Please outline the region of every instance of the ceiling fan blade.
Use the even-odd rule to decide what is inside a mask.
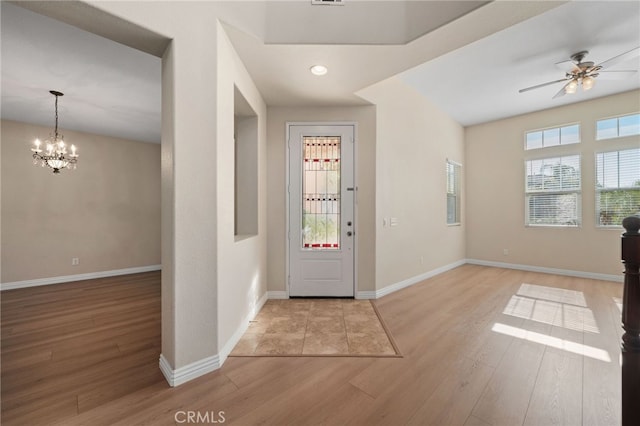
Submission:
[[[635,48],[631,50],[611,58],[605,61],[600,63],[599,66],[604,67],[610,67],[618,63],[635,58],[636,57],[640,56],[640,47]]]
[[[628,78],[634,75],[639,71],[636,70],[613,70],[609,71],[599,71],[597,79],[610,80],[619,80],[623,79]]]
[[[522,89],[519,90],[519,93],[521,93],[539,88],[547,86],[553,84],[566,81],[567,79],[568,78],[564,78],[558,80],[540,84]]]
[[[572,60],[567,60],[565,61],[559,62],[555,64],[556,66],[557,67],[566,73],[569,73],[573,71],[577,68],[576,63]]]
[[[571,79],[567,84],[563,85],[563,87],[554,95],[552,99],[555,99],[563,96],[566,94],[565,89],[571,82]]]

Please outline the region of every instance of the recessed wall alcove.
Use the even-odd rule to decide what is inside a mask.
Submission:
[[[258,235],[258,116],[241,92],[234,85],[234,214],[234,233],[236,241]]]

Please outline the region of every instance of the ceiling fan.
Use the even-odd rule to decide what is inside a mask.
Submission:
[[[568,94],[572,94],[576,92],[578,86],[582,86],[584,92],[589,90],[594,86],[596,77],[615,79],[625,78],[634,74],[638,70],[604,70],[607,68],[640,55],[640,46],[629,51],[616,56],[598,64],[590,61],[583,61],[589,51],[581,51],[571,55],[570,60],[560,62],[554,64],[565,72],[565,78],[529,87],[519,90],[519,93],[521,93],[561,82],[566,82],[563,86],[553,97],[554,99]]]

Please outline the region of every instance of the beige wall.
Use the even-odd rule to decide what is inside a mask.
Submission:
[[[266,183],[267,179],[266,156],[266,106],[243,64],[237,55],[224,31],[219,25],[218,30],[218,44],[217,167],[217,190],[218,278],[218,346],[224,357],[231,350],[238,332],[243,332],[244,328],[257,312],[259,300],[267,294],[267,268],[266,247],[268,234],[266,223],[267,200]],[[257,234],[247,238],[236,238],[234,231],[235,211],[234,188],[234,85],[239,90],[257,115],[257,158],[257,187],[252,190],[257,198]]]
[[[375,289],[375,277],[374,273],[375,255],[375,148],[376,141],[375,124],[375,106],[363,106],[361,107],[268,107],[267,141],[268,187],[267,192],[269,201],[268,206],[267,225],[269,230],[268,245],[268,291],[286,291],[286,261],[285,257],[286,247],[286,163],[286,122],[357,122],[356,162],[358,191],[357,196],[357,268],[358,280],[355,291],[371,291]]]
[[[258,234],[258,218],[260,210],[258,203],[259,189],[258,173],[265,167],[261,164],[259,167],[258,148],[258,131],[259,121],[257,117],[243,117],[235,116],[234,120],[235,124],[235,144],[234,163],[235,167],[234,178],[235,204],[235,230],[236,240],[244,238]]]
[[[594,185],[595,181],[595,152],[640,146],[640,137],[636,136],[603,141],[595,141],[595,123],[597,119],[640,111],[640,91],[625,93],[474,126],[466,129],[467,244],[467,257],[473,259],[588,272],[602,274],[621,275],[619,240],[621,229],[596,228]],[[524,227],[524,159],[581,153],[582,175],[582,226],[577,228]],[[524,135],[526,131],[575,122],[581,123],[581,144],[524,151]],[[503,249],[508,249],[509,255],[503,255]]]
[[[1,136],[2,180],[2,283],[114,270],[160,264],[160,145],[133,141],[71,131],[63,131],[66,142],[76,144],[80,155],[77,170],[65,170],[55,176],[50,169],[32,165],[30,147],[36,136],[43,140],[50,134],[51,128],[10,121],[2,121]],[[73,267],[70,260],[75,257],[79,258],[79,265]]]
[[[463,141],[464,132],[462,127],[450,117],[435,107],[426,99],[397,78],[390,78],[362,91],[358,94],[375,104],[377,112],[376,135],[376,213],[375,224],[376,242],[376,286],[378,290],[462,260],[465,256],[464,213],[462,217],[462,226],[448,226],[446,222],[446,181],[445,166],[447,158],[462,164],[462,175],[466,174]],[[397,218],[397,226],[383,226],[383,219]]]
[[[162,355],[174,370],[214,357],[218,354],[218,337],[217,306],[219,302],[217,279],[218,269],[217,246],[217,174],[215,165],[217,137],[217,43],[217,27],[214,21],[204,25],[201,16],[209,12],[205,4],[190,3],[188,7],[180,7],[173,2],[147,4],[139,3],[132,9],[146,26],[159,24],[158,32],[172,35],[172,42],[163,57],[162,166],[163,221],[162,232],[163,273],[162,278],[163,317]],[[173,18],[182,12],[185,20],[193,24],[188,26],[173,25]],[[100,3],[101,6],[120,7],[121,3]],[[125,3],[124,7],[134,7],[133,3]],[[170,29],[163,32],[165,25]]]
[[[160,36],[171,40],[162,60],[162,266],[162,350],[161,367],[172,382],[178,384],[211,370],[223,362],[230,337],[239,329],[242,316],[251,310],[253,302],[264,290],[263,278],[266,274],[266,255],[264,251],[264,204],[258,223],[260,235],[235,244],[233,236],[233,178],[232,162],[234,81],[259,115],[259,121],[264,120],[264,107],[246,72],[237,59],[217,20],[221,5],[217,2],[96,2],[92,5],[108,14],[124,19],[126,26],[137,26],[129,43],[134,46],[144,45],[142,37],[135,35],[150,30],[149,38]],[[97,23],[110,24],[110,19],[94,19]],[[68,13],[83,13],[61,6]],[[97,25],[98,33],[110,33]],[[257,278],[248,271],[261,274]],[[258,294],[249,293],[255,289]]]

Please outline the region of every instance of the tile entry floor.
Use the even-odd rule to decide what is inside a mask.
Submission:
[[[367,300],[339,299],[287,299],[287,300],[268,300],[229,356],[376,356],[389,357],[400,356],[392,339],[378,315],[373,304]]]

